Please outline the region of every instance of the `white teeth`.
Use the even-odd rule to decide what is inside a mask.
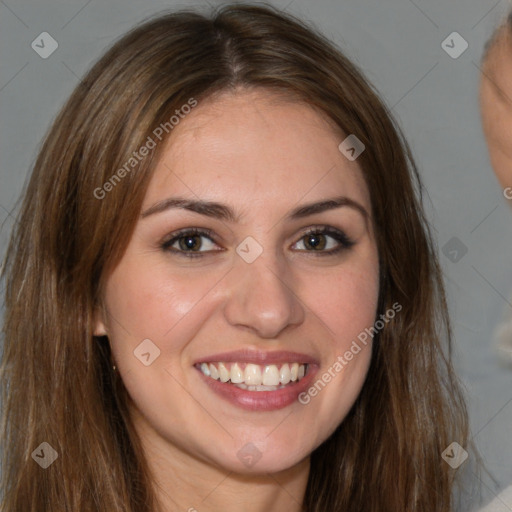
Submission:
[[[274,386],[256,385],[252,386],[253,385],[249,386],[246,388],[250,391],[274,391],[279,388],[276,386]]]
[[[229,370],[225,367],[224,363],[220,362],[219,364],[218,362],[218,370],[221,383],[222,382],[227,382],[230,378],[231,374]]]
[[[290,371],[291,377],[290,377],[293,382],[297,380],[298,376],[298,371],[299,367],[298,363],[293,363],[291,366]]]
[[[291,382],[295,382],[301,379],[305,376],[307,369],[307,365],[296,363],[284,363],[280,368],[275,364],[262,366],[250,363],[245,364],[245,368],[243,370],[239,363],[229,363],[220,362],[216,363],[200,363],[199,368],[203,374],[214,379],[225,383],[229,382],[236,385],[242,389],[247,389],[251,391],[272,391],[283,387]]]
[[[207,376],[210,376],[210,372],[209,367],[207,363],[202,363],[200,369],[201,367],[201,371]]]
[[[290,368],[288,364],[284,364],[281,368],[280,373],[280,380],[282,384],[288,384],[290,381]]]
[[[262,384],[262,379],[261,370],[259,366],[254,364],[247,364],[245,368],[244,376],[245,384],[249,386],[254,385],[258,386]]]
[[[211,364],[209,365],[210,375],[212,378],[217,380],[219,378],[219,374],[217,369],[215,365],[213,364]]]
[[[276,365],[269,365],[265,366],[262,377],[262,384],[268,386],[277,386],[280,382],[280,378],[279,371]]]
[[[241,389],[252,391],[274,391],[278,389],[281,389],[285,387],[284,385],[274,386],[267,386],[263,385],[257,386],[248,386],[243,383],[239,383],[241,384],[233,384],[237,387]]]
[[[231,366],[231,370],[230,379],[233,384],[239,383],[243,383],[244,381],[244,372],[242,371],[237,363],[235,363]]]

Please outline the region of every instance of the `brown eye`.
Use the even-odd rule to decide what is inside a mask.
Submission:
[[[191,235],[193,236],[186,235],[188,236],[183,236],[179,237],[178,241],[180,249],[185,251],[187,250],[198,251],[201,247],[202,243],[201,236],[197,235]]]
[[[327,245],[326,238],[321,232],[317,234],[309,234],[304,237],[305,242],[305,246],[309,249],[310,248],[315,250],[319,249],[321,250],[325,249],[326,245]]]
[[[318,253],[318,255],[333,255],[345,249],[348,249],[356,243],[349,239],[345,233],[337,229],[330,227],[315,227],[303,235],[299,241],[295,245],[302,243],[305,248],[299,248],[299,250],[312,253]]]
[[[209,230],[201,230],[189,228],[173,234],[170,239],[161,244],[162,250],[188,257],[200,257],[209,252],[218,251],[219,249],[214,248],[216,245]]]

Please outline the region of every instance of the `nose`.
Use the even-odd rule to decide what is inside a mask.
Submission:
[[[251,329],[260,338],[276,338],[287,327],[300,325],[304,321],[305,313],[303,305],[295,293],[284,264],[277,261],[275,257],[269,257],[264,253],[255,261],[249,264],[240,258],[235,264],[234,272],[230,272],[230,293],[224,310],[224,314],[229,324],[241,328]]]

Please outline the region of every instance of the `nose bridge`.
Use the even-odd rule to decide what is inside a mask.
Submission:
[[[280,259],[275,251],[265,248],[254,260],[245,259],[243,251],[236,256],[234,272],[231,273],[229,298],[225,308],[225,314],[228,321],[231,325],[248,327],[255,331],[259,336],[267,338],[278,336],[280,332],[288,326],[301,323],[305,315],[301,304],[294,292],[286,263]],[[246,246],[242,241],[238,250],[244,249],[250,252],[256,248],[249,239]]]

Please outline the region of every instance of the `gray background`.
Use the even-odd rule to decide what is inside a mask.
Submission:
[[[512,309],[512,270],[509,256],[512,252],[512,211],[491,171],[480,125],[477,97],[480,59],[484,42],[510,6],[504,0],[347,0],[279,0],[272,3],[310,21],[339,46],[363,69],[399,121],[411,145],[429,195],[428,213],[434,227],[446,281],[454,327],[456,367],[468,390],[473,435],[492,475],[475,476],[471,464],[466,464],[466,472],[481,488],[484,503],[512,483],[512,369],[501,363],[494,346],[493,331],[505,312]],[[60,107],[88,68],[113,41],[142,19],[160,10],[175,7],[209,8],[206,1],[189,2],[118,0],[45,0],[36,2],[25,0],[2,0],[0,4],[0,105],[2,121],[0,184],[0,252],[3,256],[17,209],[17,200],[46,129]],[[45,30],[57,40],[59,47],[48,59],[42,59],[31,47],[32,41]],[[470,46],[459,58],[453,59],[442,49],[441,42],[454,31],[460,33]],[[451,261],[441,250],[452,237],[457,237],[467,248],[467,253],[457,262]],[[512,510],[511,504],[499,510]]]

